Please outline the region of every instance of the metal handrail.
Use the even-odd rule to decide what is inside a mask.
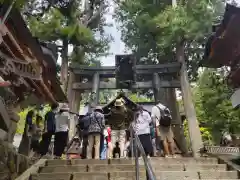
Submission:
[[[136,180],[139,180],[139,172],[140,170],[139,165],[138,150],[140,151],[140,155],[142,156],[144,163],[145,168],[148,176],[148,180],[156,180],[156,177],[150,162],[146,155],[143,147],[138,136],[134,131],[133,127],[131,126],[130,125],[131,141],[131,155],[133,159],[133,150],[136,150],[134,151],[135,159],[135,166]],[[136,148],[134,148],[134,144],[135,146]]]

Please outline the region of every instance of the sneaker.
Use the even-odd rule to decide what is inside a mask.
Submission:
[[[173,158],[177,158],[177,156],[176,155],[172,155]]]
[[[166,158],[171,158],[171,156],[167,155],[163,156]]]

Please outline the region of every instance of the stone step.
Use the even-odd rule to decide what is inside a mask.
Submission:
[[[184,170],[187,171],[206,171],[204,170],[209,171],[226,171],[227,169],[227,165],[225,164],[202,164],[204,165],[199,164],[195,164],[189,165],[191,164],[185,164],[184,166]],[[170,168],[169,170],[171,170]]]
[[[214,158],[150,158],[150,161],[152,165],[158,164],[156,165],[163,164],[218,164],[218,159]],[[144,163],[143,160],[140,160],[140,164],[143,164]]]
[[[167,171],[163,172],[156,172],[155,174],[157,178],[157,180],[184,180],[203,179],[238,179],[238,172],[236,171],[202,171],[198,172],[194,171],[178,171],[180,172],[174,171]]]
[[[135,171],[135,165],[127,164],[122,164],[118,165],[114,164],[104,164],[102,165],[68,165],[50,166],[42,167],[40,170],[41,173],[62,172],[66,173],[81,172],[101,172],[122,171]],[[227,169],[225,164],[213,164],[195,165],[185,164],[187,165],[179,164],[173,164],[169,165],[163,165],[153,166],[153,170],[156,171],[202,171],[206,170],[213,171],[223,171]],[[140,171],[145,171],[145,167],[144,166],[140,166]]]
[[[134,164],[135,162],[134,160],[128,159],[121,159],[103,160],[85,159],[84,160],[80,159],[76,159],[72,160],[48,160],[47,162],[47,166],[64,165],[75,165],[88,164],[86,165],[95,164]],[[172,158],[150,158],[150,160],[153,165],[156,164],[194,164],[218,164],[218,160],[215,158]],[[143,165],[144,163],[142,159],[140,158],[139,162]]]
[[[64,160],[58,159],[60,160],[48,160],[46,164],[48,166],[64,165],[80,165],[84,164],[82,165],[97,164],[108,164],[108,160],[102,160],[86,159],[80,159],[68,160]]]
[[[202,179],[237,179],[239,178],[238,173],[237,171],[214,171],[216,172],[212,171],[200,171],[199,173],[199,177]]]
[[[135,177],[135,171],[111,171],[110,173],[104,172],[89,172],[67,173],[43,173],[32,175],[32,180],[68,180],[72,179],[75,180],[84,180],[82,179],[91,180],[95,180],[93,179],[102,180],[106,180],[110,179],[119,180],[124,180],[131,179]],[[184,180],[205,179],[238,179],[238,172],[236,171],[199,171],[201,172],[193,171],[156,171],[155,174],[157,178],[157,180]],[[145,171],[140,171],[140,179],[145,179],[146,177]]]
[[[70,180],[70,179],[72,175],[71,173],[41,173],[35,174],[35,173],[31,175],[30,179],[33,180],[43,180],[47,179],[51,180],[49,179],[60,180]]]

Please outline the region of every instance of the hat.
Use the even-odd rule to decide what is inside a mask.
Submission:
[[[123,101],[120,99],[116,99],[115,104],[114,102],[114,106],[115,106],[119,107],[124,105]]]
[[[103,112],[103,110],[101,106],[96,106],[95,111],[98,110],[102,112]]]
[[[63,104],[60,106],[60,110],[67,111],[69,111],[69,108],[67,104]]]

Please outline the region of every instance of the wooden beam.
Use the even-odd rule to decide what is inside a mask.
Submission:
[[[152,65],[136,65],[136,73],[139,74],[151,74],[155,72],[157,73],[166,74],[171,73],[175,73],[179,72],[181,65],[180,63],[176,62],[172,63],[171,63]],[[115,66],[107,66],[97,67],[85,66],[81,66],[71,65],[70,68],[75,74],[82,75],[93,75],[97,71],[102,78],[102,76],[115,77],[116,73],[116,69],[117,70]]]
[[[114,70],[117,68],[114,66],[103,66],[99,67],[93,66],[80,65],[72,64],[71,66],[70,64],[70,69],[75,70],[86,70],[99,71]],[[181,63],[175,62],[171,62],[173,63],[168,63],[152,65],[136,65],[136,69],[152,69],[169,68],[176,67],[180,68],[181,67]]]
[[[93,84],[92,82],[82,83],[74,82],[72,88],[75,90],[91,90],[93,88]],[[180,82],[178,80],[174,80],[172,81],[161,81],[159,84],[160,87],[171,88],[179,88],[180,86]],[[151,89],[152,87],[152,81],[147,81],[145,82],[136,82],[136,84],[134,84],[132,88],[135,89]],[[106,82],[100,81],[99,88],[100,89],[117,89],[116,82]]]

